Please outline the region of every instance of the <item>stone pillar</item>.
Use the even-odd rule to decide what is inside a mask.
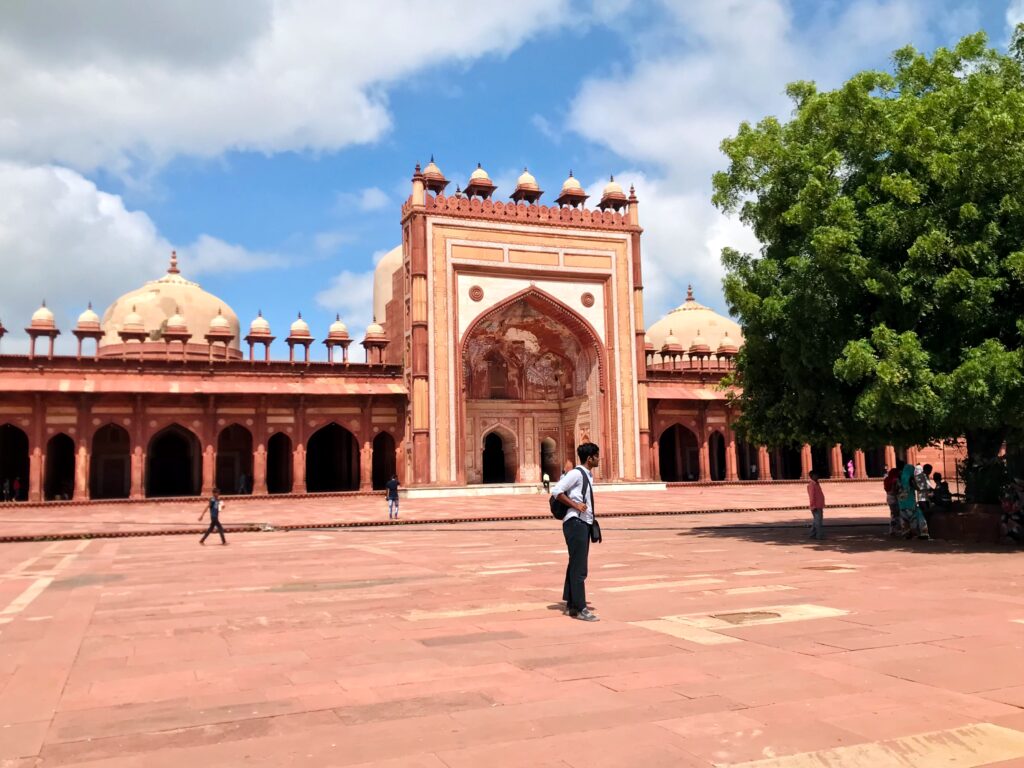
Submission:
[[[144,483],[144,475],[145,457],[141,445],[136,445],[132,452],[131,457],[130,483],[129,496],[132,499],[143,499],[145,494]]]
[[[770,458],[768,450],[766,446],[758,446],[758,479],[766,481],[772,480]]]
[[[839,479],[845,477],[843,462],[841,444],[834,444],[830,451],[830,474],[833,479]]]
[[[253,482],[252,491],[253,495],[264,495],[268,493],[266,480],[267,466],[267,454],[265,445],[261,442],[254,451],[253,456]]]
[[[29,478],[27,478],[27,500],[31,502],[37,502],[42,500],[43,453],[40,447],[37,444],[30,452]]]
[[[372,458],[373,450],[371,441],[365,440],[360,451],[360,483],[359,490],[364,492],[372,490]]]
[[[728,481],[738,481],[736,447],[735,436],[730,432],[729,440],[726,446],[726,470],[725,479]]]
[[[907,463],[915,465],[918,463],[918,449],[915,445],[911,447],[908,447],[906,452],[907,458]]]
[[[854,470],[856,478],[862,479],[867,477],[865,455],[863,450],[857,449],[854,453]]]
[[[89,500],[90,455],[85,439],[80,441],[76,457],[75,478],[73,498],[76,500]]]
[[[801,448],[801,478],[807,478],[813,467],[812,464],[812,450],[810,444],[803,444]]]
[[[884,448],[884,460],[885,466],[891,469],[895,468],[896,464],[895,448],[891,445],[886,445]]]
[[[292,453],[293,471],[293,478],[292,493],[303,494],[307,493],[306,480],[306,452],[304,444],[300,442],[296,442]]]
[[[709,444],[706,438],[700,442],[699,457],[699,468],[700,472],[699,479],[702,483],[710,481],[710,465]]]
[[[651,480],[662,481],[660,463],[660,446],[659,441],[655,440],[650,447],[649,451],[650,455],[650,461],[652,469]]]
[[[216,457],[214,445],[209,444],[203,449],[202,464],[201,495],[208,496],[212,493],[215,481],[215,475]],[[221,489],[225,493],[231,492],[235,489]]]

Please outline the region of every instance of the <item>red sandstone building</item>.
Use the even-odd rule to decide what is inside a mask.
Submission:
[[[75,357],[54,355],[54,340],[61,332],[45,304],[30,319],[30,354],[0,356],[0,487],[17,479],[22,500],[132,498],[207,494],[216,484],[224,493],[303,493],[371,490],[396,472],[406,487],[537,483],[545,473],[555,479],[578,443],[589,439],[602,445],[602,480],[622,483],[799,479],[812,468],[839,478],[851,461],[856,477],[880,476],[897,458],[892,446],[864,452],[837,446],[746,446],[732,431],[733,413],[719,384],[743,341],[739,326],[687,296],[683,304],[645,330],[638,199],[611,180],[594,209],[586,207],[587,193],[570,173],[553,205],[543,205],[535,177],[524,170],[508,203],[494,200],[495,186],[482,167],[473,172],[463,190],[446,197],[447,180],[433,161],[413,176],[411,193],[401,210],[402,243],[383,258],[376,268],[374,306],[377,318],[361,339],[367,362],[351,362],[349,331],[339,318],[319,342],[300,314],[288,330],[288,360],[270,359],[271,325],[258,313],[244,336],[234,310],[181,275],[174,256],[166,275],[118,298],[100,318],[90,307],[71,330],[78,342]],[[327,345],[328,362],[312,362],[308,351],[315,342]]]

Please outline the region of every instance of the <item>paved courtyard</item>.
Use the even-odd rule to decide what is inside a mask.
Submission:
[[[880,507],[832,511],[826,542],[809,541],[803,513],[756,510],[779,505],[776,487],[747,498],[748,512],[608,519],[603,544],[592,548],[588,596],[602,620],[591,625],[562,616],[558,601],[566,559],[558,522],[530,520],[238,533],[226,547],[184,536],[0,544],[0,766],[347,766],[455,768],[513,766],[711,766],[846,767],[1024,765],[1024,599],[1020,555],[1006,548],[888,540]],[[684,489],[649,495],[642,509],[692,504]],[[480,502],[513,512],[537,506],[535,496]],[[169,515],[170,505],[137,505],[137,514]],[[640,502],[621,496],[618,511]]]

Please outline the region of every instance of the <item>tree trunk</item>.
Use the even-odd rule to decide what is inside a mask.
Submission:
[[[987,504],[998,503],[1003,487],[1007,480],[1005,463],[1000,456],[1007,433],[1005,428],[998,429],[986,429],[968,430],[965,435],[967,446],[967,457],[964,469],[965,493],[967,502]]]

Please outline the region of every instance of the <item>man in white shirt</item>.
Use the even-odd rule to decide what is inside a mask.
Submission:
[[[570,617],[585,621],[597,621],[598,617],[587,608],[585,588],[588,567],[589,545],[591,541],[591,527],[594,521],[593,484],[592,471],[599,465],[599,449],[596,444],[587,442],[580,445],[576,450],[581,464],[564,474],[551,490],[551,495],[568,507],[563,523],[563,533],[567,546],[569,558],[563,590],[563,598],[566,602],[566,612]]]

